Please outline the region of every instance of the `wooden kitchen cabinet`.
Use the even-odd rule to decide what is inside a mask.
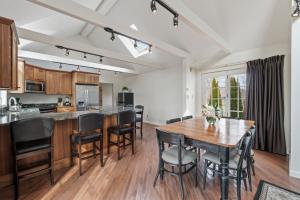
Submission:
[[[46,70],[41,68],[36,67],[28,64],[25,65],[25,70],[24,74],[25,80],[28,80],[40,82],[45,82],[46,80]]]
[[[64,106],[62,107],[57,107],[57,112],[74,112],[75,110],[76,109],[72,106]]]
[[[18,79],[17,74],[17,70],[18,46],[19,42],[15,26],[14,21],[6,18],[0,17],[0,88],[5,89],[17,89],[17,83]]]
[[[87,84],[98,85],[99,83],[99,74],[83,72],[79,72],[75,71],[73,73],[73,82],[76,83],[83,84]]]
[[[56,94],[71,95],[72,93],[72,77],[71,73],[67,72],[55,71],[47,70],[46,73],[46,94]]]
[[[20,59],[18,60],[17,75],[17,89],[15,90],[11,90],[8,92],[13,93],[24,93],[25,89],[24,73],[25,61]]]

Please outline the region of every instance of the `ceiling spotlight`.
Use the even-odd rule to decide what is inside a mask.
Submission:
[[[62,69],[62,64],[60,62],[59,69]]]
[[[174,15],[173,22],[174,27],[177,28],[178,26],[178,15],[176,15],[178,14]]]
[[[80,71],[80,66],[78,64],[77,71]]]
[[[65,56],[69,56],[69,51],[70,50],[66,49]]]
[[[295,0],[296,4],[296,8],[294,12],[292,13],[292,17],[299,17],[300,11],[300,0]]]
[[[99,61],[101,64],[103,61],[103,56],[100,56]]]
[[[87,56],[85,52],[83,58],[86,59],[87,59]]]
[[[134,43],[134,47],[137,48],[138,47],[137,42],[135,39]]]
[[[156,13],[157,9],[156,6],[156,2],[157,1],[153,0],[151,2],[151,11],[154,13]]]
[[[149,53],[152,53],[152,45],[149,45],[148,50]]]
[[[113,32],[112,33],[111,38],[110,38],[113,42],[115,40],[115,36]]]

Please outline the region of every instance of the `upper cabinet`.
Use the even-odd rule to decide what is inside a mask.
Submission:
[[[47,70],[46,73],[46,94],[54,94],[58,95],[60,94],[67,95],[71,95],[72,93],[72,76],[70,72],[66,72],[58,71]]]
[[[25,80],[28,80],[40,82],[45,82],[46,80],[46,70],[41,68],[36,67],[31,65],[26,64],[25,67],[25,75],[24,73]]]
[[[8,91],[11,93],[24,93],[25,88],[24,84],[25,86],[24,77],[24,73],[25,61],[20,59],[18,60],[17,75],[17,89]]]
[[[17,89],[18,81],[18,75],[17,77],[18,71],[17,65],[18,61],[18,46],[19,42],[15,26],[14,21],[6,18],[0,17],[0,88],[5,89],[11,89],[15,90]]]
[[[99,85],[99,74],[91,73],[82,72],[74,71],[73,74],[73,82],[75,83],[84,84]]]

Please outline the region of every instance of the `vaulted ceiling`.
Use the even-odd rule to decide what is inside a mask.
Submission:
[[[72,0],[60,0],[61,7],[55,7],[54,0],[1,0],[0,15],[6,17],[14,19],[17,27],[51,36],[57,38],[93,47],[116,54],[124,57],[125,61],[107,58],[103,60],[105,64],[129,69],[140,73],[167,67],[180,66],[184,57],[190,59],[192,64],[206,59],[228,55],[229,53],[281,43],[288,43],[290,39],[290,1],[284,0],[254,0],[248,1],[242,0],[228,0],[224,1],[216,0],[184,0],[180,1],[170,0],[164,0],[179,13],[179,28],[173,28],[173,15],[158,5],[155,15],[150,11],[150,0]],[[106,23],[110,26],[119,28],[140,38],[137,39],[145,39],[154,43],[153,53],[144,55],[138,58],[133,58],[120,40],[111,41],[109,33],[105,32],[101,23]],[[20,49],[30,51],[59,56],[63,56],[64,52],[56,48],[48,42],[38,41],[29,41],[34,39],[26,40],[22,39]],[[79,5],[86,10],[77,9],[76,13],[67,13],[73,6]],[[96,24],[98,19],[104,20],[95,26],[87,23],[88,19],[94,19]],[[128,28],[132,23],[138,27],[138,32]],[[81,59],[80,54],[69,55],[77,59]],[[96,58],[87,58],[91,62],[97,62]]]

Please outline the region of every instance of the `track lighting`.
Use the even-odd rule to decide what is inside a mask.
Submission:
[[[138,47],[137,42],[135,39],[134,43],[134,47],[137,48]]]
[[[110,39],[113,41],[115,40],[115,36],[113,31]]]
[[[295,10],[292,14],[292,17],[299,17],[300,13],[300,0],[295,0],[296,5],[296,9]]]
[[[177,28],[178,26],[178,15],[174,15],[173,22],[174,27]]]
[[[151,53],[152,53],[152,46],[151,44],[148,48],[148,52]]]
[[[69,50],[67,48],[66,51],[65,56],[69,56]]]
[[[173,22],[174,27],[178,27],[178,16],[179,16],[177,12],[175,11],[165,3],[163,1],[159,0],[152,0],[150,6],[152,12],[155,13],[157,11],[156,4],[157,3],[159,4],[167,10],[174,15]]]
[[[154,13],[156,13],[157,9],[156,7],[156,3],[155,0],[152,0],[151,3],[151,11]]]
[[[86,53],[85,52],[83,58],[86,59],[87,59]]]
[[[62,64],[60,62],[59,69],[62,69]]]
[[[80,66],[78,64],[77,71],[80,71]]]
[[[101,64],[103,61],[103,56],[100,56],[99,61]]]

